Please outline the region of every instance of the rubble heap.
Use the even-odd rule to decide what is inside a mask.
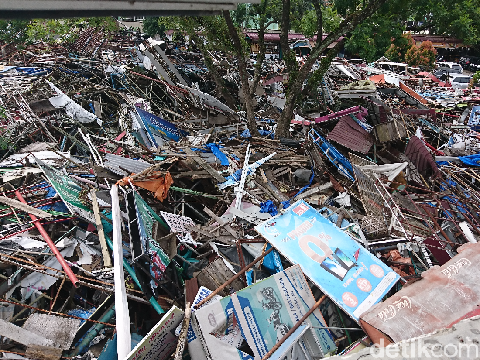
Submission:
[[[267,60],[256,96],[256,120],[261,137],[251,137],[240,103],[227,105],[196,49],[176,48],[167,43],[143,42],[127,33],[108,39],[87,29],[70,49],[39,44],[22,50],[4,48],[0,68],[0,239],[1,351],[5,358],[52,359],[231,359],[316,359],[335,354],[351,354],[369,345],[401,342],[447,328],[459,320],[477,315],[480,298],[477,282],[480,195],[479,148],[480,97],[478,89],[455,90],[429,73],[398,74],[370,65],[334,59],[315,94],[306,96],[291,122],[289,139],[275,139],[276,124],[285,102],[283,62],[274,58]],[[240,98],[239,74],[232,59],[220,53],[211,54],[224,67],[222,76],[235,100]]]

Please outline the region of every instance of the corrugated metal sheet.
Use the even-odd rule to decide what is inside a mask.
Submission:
[[[409,141],[405,150],[405,154],[412,163],[414,163],[419,173],[425,177],[430,176],[430,173],[437,177],[441,176],[440,170],[438,168],[431,154],[421,139],[415,136],[412,136]]]
[[[359,125],[349,116],[345,116],[340,119],[338,123],[332,131],[328,134],[327,139],[334,141],[354,151],[356,151],[367,154],[373,143],[373,140],[370,134]]]
[[[378,339],[379,331],[387,335],[395,342],[400,341],[430,333],[438,329],[444,328],[449,326],[469,313],[477,309],[480,304],[480,270],[478,266],[480,259],[480,243],[462,245],[458,250],[458,255],[440,267],[436,266],[422,273],[422,280],[403,288],[384,302],[377,304],[362,315],[360,321],[362,325],[372,337]]]
[[[104,166],[112,171],[117,174],[123,176],[127,176],[133,173],[137,174],[138,173],[146,169],[151,166],[151,164],[142,160],[135,160],[112,154],[108,153],[107,154],[104,162]],[[128,170],[130,172],[128,173],[121,168]]]

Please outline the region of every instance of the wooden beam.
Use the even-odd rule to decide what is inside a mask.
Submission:
[[[187,148],[184,149],[184,150],[186,154],[192,156],[193,160],[196,162],[214,178],[220,183],[222,183],[226,181],[226,179],[216,170],[211,166],[203,159],[192,151],[191,149]]]
[[[103,225],[101,219],[98,202],[96,195],[96,190],[92,188],[91,192],[92,202],[96,225],[100,243],[102,251],[103,261],[104,267],[108,267],[108,268],[112,267],[112,264],[105,237],[104,232]]]
[[[40,218],[50,219],[52,216],[51,214],[36,208],[23,203],[17,200],[9,198],[4,196],[0,196],[0,203],[2,203],[19,210],[24,211],[30,214],[32,214]]]

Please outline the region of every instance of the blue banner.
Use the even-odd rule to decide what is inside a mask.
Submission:
[[[300,264],[303,271],[316,285],[354,319],[358,322],[360,315],[382,299],[398,280],[399,276],[381,261],[339,229],[304,201],[298,201],[287,209],[285,213],[272,218],[254,228],[281,253],[294,264]]]

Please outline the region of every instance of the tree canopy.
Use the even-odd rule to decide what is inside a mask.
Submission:
[[[466,45],[479,47],[480,39],[480,2],[477,0],[462,0],[458,1],[444,0],[418,0],[413,2],[408,10],[407,14],[411,14],[409,20],[411,19],[420,22],[411,29],[415,31],[428,30],[431,34],[451,36],[461,39]]]
[[[405,30],[427,33],[433,35],[440,35],[458,38],[466,45],[478,49],[480,45],[480,4],[478,0],[462,0],[458,1],[436,0],[421,0],[415,1],[407,0],[403,1],[393,0],[384,5],[373,17],[367,19],[350,34],[346,47],[347,51],[353,54],[357,54],[368,61],[375,60],[384,54],[392,45],[398,49],[402,49],[399,59],[395,59],[395,54],[391,52],[386,55],[393,61],[403,59],[410,46],[405,49],[405,41],[401,36]],[[349,0],[343,0],[335,3],[340,14],[345,13],[348,9]],[[414,24],[406,28],[407,21]]]
[[[49,43],[61,39],[62,41],[75,40],[77,34],[74,30],[88,27],[92,27],[108,31],[112,31],[118,28],[118,23],[113,17],[98,17],[96,18],[90,18],[52,19],[16,20],[0,20],[0,42],[6,43],[25,44],[29,44],[41,41]]]

